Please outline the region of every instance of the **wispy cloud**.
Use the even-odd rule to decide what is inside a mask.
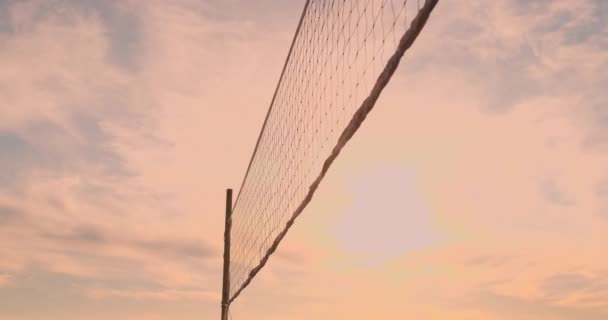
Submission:
[[[43,270],[91,279],[157,278],[156,282],[171,287],[190,280],[207,278],[199,273],[207,268],[208,259],[215,256],[215,249],[193,234],[153,234],[164,222],[154,223],[135,231],[147,215],[166,216],[174,213],[157,190],[138,181],[141,171],[131,164],[129,151],[135,146],[153,146],[163,149],[167,145],[159,143],[157,128],[158,99],[151,97],[148,79],[141,76],[141,67],[150,61],[143,44],[147,43],[141,19],[146,6],[117,2],[91,1],[11,1],[0,4],[0,16],[7,17],[0,27],[0,42],[3,48],[0,54],[0,164],[0,198],[3,202],[0,208],[0,241],[8,244],[0,249],[0,271],[5,269],[15,274],[29,274]],[[23,277],[16,277],[13,284],[16,289],[24,285]],[[131,268],[141,269],[137,275],[129,275]]]
[[[307,319],[329,316],[357,319],[381,312],[419,318],[507,319],[606,319],[606,277],[592,270],[607,268],[600,244],[606,242],[606,219],[608,193],[598,179],[606,174],[605,150],[608,145],[607,95],[608,35],[606,1],[443,1],[382,98],[381,105],[359,134],[317,197],[276,257],[239,303],[252,319],[284,318]],[[164,317],[191,319],[215,316],[220,281],[224,186],[238,186],[293,33],[302,3],[295,1],[75,1],[0,1],[0,296],[0,317],[26,319],[46,316],[64,319],[154,319]],[[369,257],[382,261],[370,272]],[[269,312],[267,302],[277,302]]]
[[[158,290],[154,291],[150,290],[146,291],[142,290],[121,290],[113,289],[95,288],[87,291],[87,296],[88,296],[94,299],[119,298],[133,299],[138,300],[167,300],[171,301],[186,300],[207,300],[216,302],[219,292],[212,291],[182,290]]]
[[[537,300],[529,300],[521,297],[499,294],[491,292],[481,292],[475,302],[483,309],[488,309],[505,318],[510,317],[514,317],[518,319],[557,319],[561,320],[582,319],[596,320],[605,319],[608,315],[608,311],[594,307],[585,307],[563,306]]]
[[[591,308],[597,308],[608,312],[608,278],[595,274],[589,275],[577,273],[565,273],[552,276],[544,280],[542,284],[542,288],[545,300],[564,305],[583,306]]]
[[[545,197],[549,202],[562,206],[571,206],[577,203],[564,193],[559,187],[554,179],[546,179],[542,184],[542,191]]]

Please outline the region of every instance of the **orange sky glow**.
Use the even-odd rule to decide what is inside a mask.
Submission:
[[[312,200],[267,265],[231,307],[233,319],[303,319],[608,320],[608,79],[608,2],[601,0],[500,0],[440,1],[423,31],[380,98],[374,110],[338,158]],[[225,188],[239,188],[302,9],[303,1],[203,1],[1,0],[0,11],[0,320],[70,319],[218,319],[220,307]]]

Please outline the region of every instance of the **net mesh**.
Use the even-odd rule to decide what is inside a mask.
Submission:
[[[437,1],[401,0],[309,0],[306,4],[283,71],[243,183],[233,207],[232,220],[230,268],[230,302],[234,300],[263,266],[295,219],[307,204],[331,163],[371,109],[382,89],[394,71],[403,53],[419,33]]]

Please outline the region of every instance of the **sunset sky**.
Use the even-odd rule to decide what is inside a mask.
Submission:
[[[345,319],[506,320],[608,320],[608,1],[602,0],[441,0],[424,29],[366,121],[336,161],[313,199],[265,268],[230,308],[234,319],[263,320]],[[305,1],[170,0],[0,0],[0,320],[103,320],[219,319],[225,188],[239,188]]]

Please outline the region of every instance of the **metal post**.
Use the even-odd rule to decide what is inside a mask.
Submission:
[[[221,320],[228,320],[228,316],[230,293],[230,279],[229,275],[230,271],[230,251],[231,229],[232,223],[231,219],[232,211],[232,189],[226,189],[226,201],[225,222],[224,243],[223,266],[223,278],[222,291],[221,314]]]

